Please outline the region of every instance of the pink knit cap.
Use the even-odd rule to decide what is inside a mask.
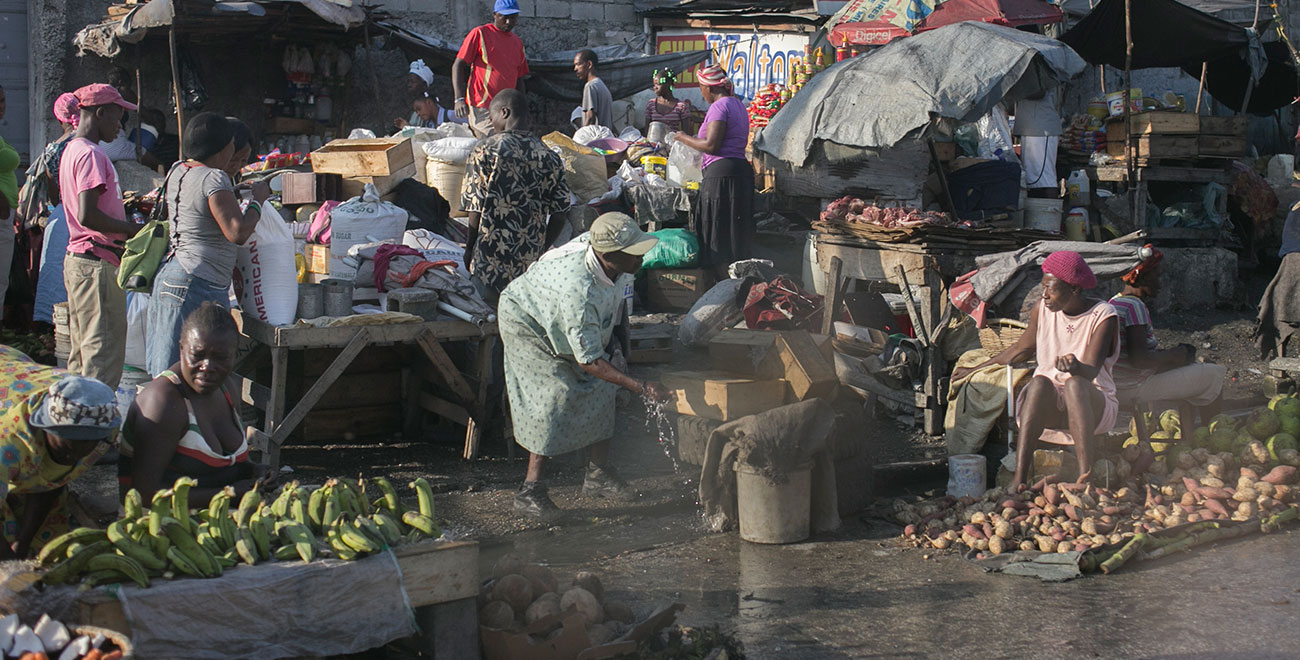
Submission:
[[[1082,256],[1076,252],[1070,251],[1058,251],[1047,256],[1042,263],[1042,270],[1045,274],[1049,274],[1068,284],[1086,289],[1093,289],[1097,284],[1096,277]]]

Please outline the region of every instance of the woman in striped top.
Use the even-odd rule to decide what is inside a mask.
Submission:
[[[652,122],[660,122],[666,125],[668,132],[680,131],[690,132],[688,125],[693,108],[689,100],[677,99],[673,93],[677,75],[670,69],[657,70],[652,75],[652,86],[656,96],[648,101],[645,113],[647,126]]]

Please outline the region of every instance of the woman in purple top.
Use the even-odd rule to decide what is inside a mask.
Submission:
[[[732,84],[721,67],[714,65],[697,72],[701,94],[710,105],[696,137],[677,134],[675,139],[701,152],[702,179],[699,194],[696,232],[699,240],[701,266],[714,268],[720,277],[726,277],[726,269],[732,262],[749,258],[753,233],[754,171],[744,155],[748,139],[748,115],[743,103],[733,94]]]

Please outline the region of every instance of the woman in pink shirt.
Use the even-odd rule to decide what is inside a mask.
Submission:
[[[1017,396],[1017,420],[1020,430],[1016,451],[1016,470],[1009,487],[1014,492],[1024,484],[1031,467],[1033,452],[1043,431],[1054,428],[1067,428],[1074,443],[1080,483],[1089,481],[1094,461],[1100,454],[1092,439],[1096,433],[1107,433],[1116,421],[1118,406],[1112,369],[1119,356],[1119,331],[1117,313],[1108,303],[1084,297],[1084,290],[1096,287],[1096,278],[1080,254],[1068,251],[1051,253],[1043,262],[1042,299],[1033,309],[1027,330],[1017,343],[979,366],[975,370],[994,364],[1006,365],[1035,355],[1037,364],[1032,379]],[[958,369],[953,372],[953,380],[958,380],[970,370]]]

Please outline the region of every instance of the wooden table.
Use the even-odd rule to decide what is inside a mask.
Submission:
[[[1136,225],[1140,228],[1146,226],[1146,216],[1145,209],[1149,199],[1148,182],[1175,182],[1187,184],[1217,183],[1227,188],[1236,176],[1223,168],[1193,167],[1180,167],[1151,165],[1135,167],[1133,184],[1139,211]],[[1127,184],[1128,180],[1127,166],[1121,161],[1116,164],[1083,168],[1092,180],[1101,182]],[[1220,198],[1218,206],[1215,210],[1222,217],[1227,218],[1226,196]]]
[[[909,305],[909,315],[917,335],[925,349],[923,390],[914,396],[909,392],[887,397],[900,402],[914,404],[923,411],[925,433],[932,435],[942,435],[946,400],[946,386],[949,370],[939,347],[955,308],[949,303],[947,282],[975,268],[975,256],[991,252],[977,248],[936,250],[913,244],[880,243],[856,237],[818,232],[816,236],[817,263],[827,275],[828,294],[827,317],[823,333],[830,334],[831,313],[839,307],[843,297],[842,281],[850,279],[890,282],[904,291],[911,285],[916,306]]]
[[[263,428],[249,431],[251,448],[262,453],[264,461],[273,467],[278,466],[280,449],[284,442],[359,354],[368,346],[404,344],[414,345],[432,367],[424,373],[407,369],[404,434],[409,439],[415,439],[419,432],[419,410],[428,410],[466,426],[464,457],[473,458],[478,455],[491,371],[491,359],[497,338],[496,324],[490,323],[480,326],[461,320],[317,328],[305,326],[274,326],[234,311],[241,334],[254,342],[254,349],[240,360],[234,378],[243,401],[265,412]],[[291,411],[286,411],[286,388],[289,376],[289,351],[326,348],[342,349],[330,365],[303,394]],[[457,368],[440,343],[446,341],[472,341],[478,344],[476,364],[472,377],[476,386]],[[269,353],[271,380],[268,387],[238,373]],[[443,386],[452,400],[424,392],[421,386],[426,378]]]

